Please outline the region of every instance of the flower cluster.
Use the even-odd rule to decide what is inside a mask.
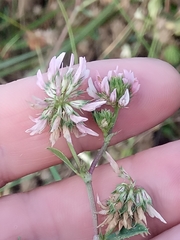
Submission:
[[[114,71],[110,70],[107,75],[103,78],[98,74],[96,77],[95,81],[93,82],[91,78],[89,78],[88,83],[89,86],[87,90],[88,94],[92,97],[98,101],[100,100],[104,100],[106,105],[107,104],[113,106],[113,107],[117,105],[120,107],[125,107],[129,104],[130,100],[130,97],[136,93],[139,89],[140,85],[136,77],[134,77],[134,73],[131,71],[124,70],[123,73],[119,72],[118,65]]]
[[[76,137],[83,136],[89,134],[94,136],[98,136],[98,134],[92,130],[86,127],[84,123],[89,119],[79,115],[80,110],[90,111],[94,110],[99,107],[106,102],[104,101],[96,101],[96,103],[88,103],[88,101],[76,99],[84,92],[79,88],[83,82],[89,75],[89,71],[86,67],[86,62],[85,58],[81,57],[79,59],[79,65],[76,71],[73,67],[74,63],[74,54],[71,55],[70,64],[67,68],[63,69],[63,61],[65,54],[63,51],[57,58],[53,57],[49,64],[47,75],[48,79],[46,82],[40,70],[37,73],[37,85],[43,90],[44,90],[47,96],[44,100],[35,97],[35,103],[31,106],[39,109],[43,109],[42,113],[36,119],[30,118],[35,124],[34,126],[26,131],[32,135],[39,133],[39,134],[44,130],[47,125],[50,125],[50,133],[51,131],[50,139],[52,147],[58,139],[61,134],[66,138],[68,142],[71,142],[71,137],[70,132],[74,133]]]
[[[135,183],[128,173],[121,167],[119,169],[118,165],[108,152],[106,152],[107,156],[107,160],[110,164],[115,173],[119,175],[119,177],[123,178],[129,181],[129,183],[120,183],[112,193],[108,201],[103,205],[100,201],[98,196],[97,202],[101,209],[98,213],[102,215],[107,215],[106,219],[98,226],[101,227],[107,225],[106,233],[112,232],[116,227],[120,232],[123,228],[130,229],[134,227],[138,224],[142,225],[146,227],[147,226],[147,222],[146,218],[145,213],[148,213],[151,218],[156,217],[164,223],[167,223],[162,217],[153,207],[151,198],[147,192],[142,188],[135,186]],[[149,229],[145,228],[146,230],[145,234],[148,234],[148,230]]]
[[[136,226],[136,224],[140,224],[146,227],[147,223],[145,213],[148,213],[150,217],[155,217],[159,219],[164,223],[167,223],[162,217],[153,207],[151,198],[146,191],[142,188],[138,188],[134,186],[134,184],[121,183],[116,187],[115,191],[112,192],[111,196],[105,205],[101,203],[98,196],[97,202],[102,209],[98,213],[106,216],[105,220],[98,226],[103,228],[107,224],[106,233],[112,232],[116,227],[120,232],[123,228],[130,229]]]
[[[123,72],[120,72],[117,65],[116,69],[108,72],[107,76],[101,77],[98,73],[94,82],[89,76],[90,71],[86,68],[86,58],[80,57],[78,66],[74,66],[74,54],[71,55],[69,66],[64,68],[63,62],[65,51],[57,57],[53,57],[49,64],[47,75],[43,75],[40,70],[37,73],[37,84],[45,93],[44,99],[34,97],[34,102],[31,106],[42,111],[37,118],[30,118],[36,124],[25,131],[31,135],[40,134],[49,124],[50,128],[50,140],[52,147],[62,134],[67,141],[68,145],[77,165],[77,168],[73,166],[67,157],[60,151],[53,148],[48,149],[60,158],[77,174],[82,177],[87,186],[93,215],[93,218],[95,214],[94,225],[95,223],[94,239],[99,239],[97,228],[95,203],[93,201],[93,194],[91,182],[94,169],[109,144],[112,137],[116,134],[112,131],[117,119],[120,109],[128,105],[132,96],[139,90],[140,84],[132,71],[123,70]],[[117,163],[113,159],[110,154],[106,153],[108,161],[115,172],[121,177],[129,181],[129,183],[122,183],[118,185],[111,195],[106,204],[102,204],[98,196],[97,202],[101,209],[98,213],[105,216],[105,220],[97,227],[101,227],[107,225],[106,232],[107,234],[117,229],[122,235],[122,230],[143,227],[142,233],[148,234],[146,215],[147,212],[151,217],[155,217],[166,223],[160,214],[153,208],[151,199],[147,192],[142,188],[136,187],[134,181],[123,169],[118,167]],[[93,136],[98,136],[98,134],[84,124],[89,119],[81,115],[84,111],[93,112],[94,119],[102,131],[104,136],[104,143],[91,165],[87,173],[87,167],[80,162],[79,158],[74,149],[71,137],[71,132],[77,137],[89,134]],[[82,84],[88,77],[88,87],[86,91],[93,100],[85,100],[80,96],[85,93]],[[98,111],[96,110],[105,104],[110,105],[109,109],[104,108]]]
[[[72,142],[70,133],[73,133],[77,137],[83,136],[87,134],[98,136],[98,134],[84,124],[89,119],[80,115],[83,111],[87,111],[91,112],[105,104],[109,104],[114,107],[126,107],[128,104],[132,95],[137,92],[140,86],[137,79],[134,76],[133,72],[125,70],[121,73],[119,72],[118,67],[113,71],[109,71],[107,75],[103,79],[98,75],[93,83],[92,79],[89,78],[87,92],[94,99],[90,100],[83,100],[78,97],[84,93],[81,86],[85,80],[89,77],[89,71],[86,66],[86,59],[82,57],[79,58],[79,63],[78,67],[74,67],[74,54],[71,55],[69,67],[63,68],[63,62],[65,51],[58,56],[51,59],[47,73],[47,80],[43,80],[45,78],[39,69],[37,73],[37,85],[45,92],[46,96],[43,100],[34,96],[35,103],[31,106],[38,109],[42,109],[42,111],[37,118],[30,118],[36,124],[27,130],[25,131],[31,134],[29,135],[40,134],[49,124],[50,128],[50,140],[52,147],[62,134],[68,142]],[[104,136],[108,134],[109,130],[113,127],[115,119],[112,119],[114,115],[109,110],[105,110],[94,115],[97,122],[104,134]]]

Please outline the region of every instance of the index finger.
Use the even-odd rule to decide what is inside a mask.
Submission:
[[[33,123],[28,119],[29,115],[34,116],[36,112],[29,108],[27,101],[31,101],[32,95],[41,97],[43,94],[36,84],[36,76],[34,76],[1,86],[0,91],[1,116],[0,121],[0,173],[1,185],[7,182],[31,173],[59,163],[59,159],[54,156],[46,149],[49,145],[49,133],[45,130],[41,135],[30,136],[24,131],[31,127]],[[105,76],[109,70],[114,70],[118,64],[120,70],[127,69],[132,70],[139,81],[141,85],[140,91],[135,95],[130,104],[128,109],[124,109],[120,112],[118,120],[114,130],[117,131],[121,130],[121,132],[115,136],[112,142],[113,144],[142,132],[157,124],[172,114],[179,107],[180,97],[179,92],[180,88],[179,75],[173,67],[166,63],[159,60],[143,58],[133,58],[135,59],[107,60],[92,62],[87,65],[91,72],[91,77],[94,78],[97,70],[99,71],[100,75]],[[98,148],[103,144],[101,134],[97,139],[91,136],[75,139],[74,144],[78,152],[86,150],[93,150]],[[56,146],[69,157],[71,157],[64,138],[60,138]],[[89,124],[94,131],[99,131],[92,120]],[[88,116],[91,120],[90,114]]]

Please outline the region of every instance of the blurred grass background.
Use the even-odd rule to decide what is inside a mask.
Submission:
[[[36,74],[38,69],[45,71],[52,56],[57,55],[64,50],[70,55],[72,51],[76,56],[85,56],[88,62],[100,59],[111,58],[148,57],[158,58],[167,61],[180,71],[180,0],[174,0],[74,0],[67,1],[55,0],[0,0],[0,84],[4,84],[23,77]],[[179,126],[180,118],[179,111],[163,123],[140,135],[109,148],[109,150],[115,159],[125,157],[150,147],[162,144],[179,139],[180,135]],[[32,174],[8,184],[0,190],[1,195],[5,195],[16,192],[30,190],[38,186],[42,185],[68,177],[72,174],[62,163],[60,166],[54,166],[37,173]],[[83,153],[81,156],[83,160],[89,162],[95,153]]]

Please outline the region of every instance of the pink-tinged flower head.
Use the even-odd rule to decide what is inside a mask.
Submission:
[[[64,52],[57,57],[53,57],[50,62],[47,74],[47,80],[45,80],[40,70],[37,73],[37,84],[46,94],[48,96],[44,99],[35,98],[35,102],[32,107],[38,108],[43,110],[39,117],[35,119],[31,119],[37,124],[31,128],[26,131],[32,135],[41,133],[48,124],[50,125],[50,133],[51,131],[50,139],[52,147],[62,134],[67,140],[67,141],[71,141],[70,132],[73,132],[76,136],[80,136],[88,134],[95,136],[99,135],[93,131],[85,126],[84,122],[88,120],[88,119],[80,116],[77,110],[92,111],[103,104],[102,101],[95,104],[85,100],[75,99],[84,92],[79,89],[83,82],[89,75],[89,71],[86,66],[86,59],[82,57],[79,58],[79,64],[77,68],[73,68],[74,62],[74,54],[71,55],[70,64],[67,68],[63,69],[63,61],[65,54]]]
[[[118,65],[114,71],[111,71],[113,70],[108,71],[107,76],[101,77],[98,72],[95,81],[94,79],[94,83],[91,78],[89,78],[88,83],[87,93],[97,101],[105,101],[105,103],[112,106],[119,105],[119,107],[125,107],[129,104],[130,100],[130,97],[134,94],[139,90],[140,85],[136,77],[134,77],[134,73],[131,71],[124,70],[123,72],[119,72],[119,70]]]

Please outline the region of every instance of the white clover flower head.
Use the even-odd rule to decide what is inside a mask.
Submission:
[[[95,103],[89,103],[89,101],[77,99],[83,92],[80,87],[83,82],[89,75],[89,70],[86,66],[86,60],[83,56],[79,58],[79,64],[75,71],[74,66],[74,56],[72,53],[69,66],[63,69],[63,60],[65,55],[65,51],[58,56],[51,59],[47,73],[47,78],[46,82],[40,70],[38,70],[37,75],[37,85],[48,95],[44,99],[34,98],[35,103],[31,105],[32,107],[43,110],[39,117],[34,119],[32,117],[31,119],[36,125],[25,131],[32,135],[40,133],[44,130],[47,125],[50,125],[50,140],[52,147],[61,135],[65,137],[68,142],[71,142],[71,137],[70,132],[73,132],[77,137],[82,136],[89,134],[94,136],[98,136],[98,134],[92,130],[85,126],[84,122],[88,120],[88,119],[80,116],[79,113],[81,110],[88,111],[94,111],[98,107],[104,104],[105,101],[98,101]]]
[[[94,83],[90,77],[88,80],[88,86],[87,91],[89,95],[90,96],[98,101],[105,101],[104,105],[105,104],[109,105],[114,106],[117,104],[121,107],[125,107],[129,104],[130,100],[131,97],[139,90],[140,86],[140,85],[136,77],[134,77],[134,73],[132,71],[124,70],[123,72],[119,72],[119,70],[118,65],[114,71],[112,71],[112,70],[108,72],[107,76],[106,76],[102,78],[98,72],[95,80]]]

